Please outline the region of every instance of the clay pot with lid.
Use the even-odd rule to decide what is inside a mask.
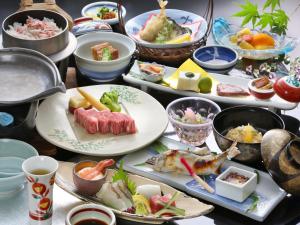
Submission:
[[[267,132],[263,137],[261,145],[261,153],[264,165],[276,183],[287,192],[296,196],[300,196],[300,138],[293,134],[285,130],[279,129],[274,129]]]

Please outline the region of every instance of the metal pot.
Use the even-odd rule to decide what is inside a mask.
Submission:
[[[17,47],[26,48],[38,51],[46,55],[50,55],[59,52],[64,49],[65,49],[69,42],[68,22],[66,18],[55,12],[46,10],[29,10],[25,11],[17,12],[7,17],[2,23],[3,47]],[[42,20],[45,17],[54,20],[58,27],[62,28],[63,31],[57,35],[50,38],[43,39],[39,40],[30,40],[22,39],[11,35],[5,30],[8,30],[10,25],[13,25],[14,22],[18,22],[24,24],[28,16]]]

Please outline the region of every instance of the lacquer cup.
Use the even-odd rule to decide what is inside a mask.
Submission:
[[[28,188],[29,213],[30,225],[52,225],[53,201],[53,188],[54,184],[55,174],[58,168],[58,162],[54,159],[50,157],[44,156],[35,156],[23,161],[22,168],[25,174],[27,180]],[[43,170],[48,172],[42,175],[38,175],[31,173],[37,170]]]

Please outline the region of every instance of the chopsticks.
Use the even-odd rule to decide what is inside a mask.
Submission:
[[[196,174],[187,162],[185,158],[181,157],[180,160],[181,162],[185,167],[191,176],[204,188],[209,192],[212,193],[214,193],[214,189],[207,184],[203,179]]]

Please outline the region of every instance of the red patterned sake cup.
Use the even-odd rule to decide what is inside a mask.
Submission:
[[[36,156],[29,158],[23,162],[22,166],[25,176],[27,180],[29,201],[29,225],[52,225],[53,201],[53,189],[55,177],[55,174],[58,168],[58,162],[54,159],[50,157],[44,156]]]

